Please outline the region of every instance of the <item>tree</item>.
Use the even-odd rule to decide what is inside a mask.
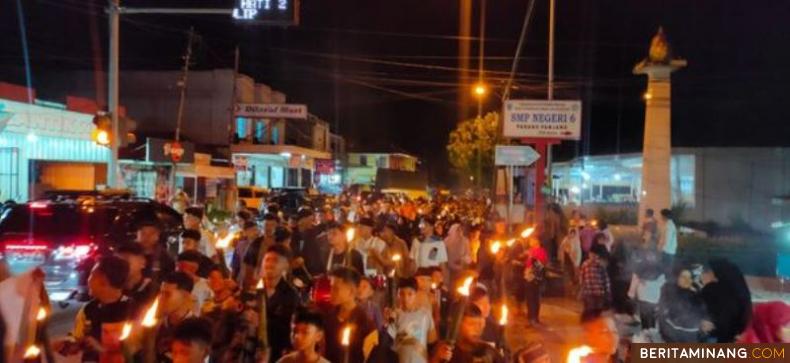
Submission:
[[[464,175],[474,176],[478,186],[482,184],[482,175],[491,175],[493,171],[495,147],[501,140],[499,133],[499,114],[495,112],[490,112],[483,117],[462,121],[457,126],[450,134],[447,148],[451,165]]]

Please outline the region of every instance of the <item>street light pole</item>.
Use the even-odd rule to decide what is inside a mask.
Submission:
[[[110,159],[107,168],[107,181],[106,185],[111,188],[115,188],[119,187],[118,178],[119,171],[118,171],[119,127],[119,117],[118,113],[119,95],[119,28],[120,6],[120,0],[109,0],[109,40],[110,44],[108,62],[108,109],[111,119],[111,129],[112,133],[110,139]]]
[[[553,100],[554,86],[554,49],[555,27],[555,0],[550,0],[549,13],[549,27],[548,62],[548,85],[547,98],[549,101]],[[550,188],[553,184],[552,167],[552,144],[548,143],[546,155],[547,157],[547,181]],[[542,184],[539,188],[539,192],[542,192]]]

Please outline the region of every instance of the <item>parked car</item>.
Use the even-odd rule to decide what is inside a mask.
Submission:
[[[175,239],[182,229],[182,216],[168,206],[148,199],[120,198],[101,198],[94,196],[60,197],[13,205],[6,209],[0,217],[0,255],[8,264],[12,273],[22,273],[40,265],[46,274],[45,285],[52,300],[65,300],[80,292],[79,297],[84,296],[87,275],[97,257],[119,243],[135,240],[136,226],[143,220],[154,216],[163,229],[162,240],[163,245]]]

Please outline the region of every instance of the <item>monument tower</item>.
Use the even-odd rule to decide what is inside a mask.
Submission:
[[[671,147],[671,73],[687,65],[686,60],[673,57],[672,50],[660,26],[658,31],[651,41],[648,57],[634,66],[633,73],[647,75],[648,83],[644,98],[646,104],[645,115],[641,193],[639,207],[639,217],[640,225],[643,220],[645,210],[651,207],[657,214],[662,209],[672,207],[670,175]]]

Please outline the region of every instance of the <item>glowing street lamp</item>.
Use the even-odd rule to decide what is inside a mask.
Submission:
[[[482,82],[474,85],[473,90],[473,94],[477,97],[481,98],[486,95],[488,91],[486,86]]]

